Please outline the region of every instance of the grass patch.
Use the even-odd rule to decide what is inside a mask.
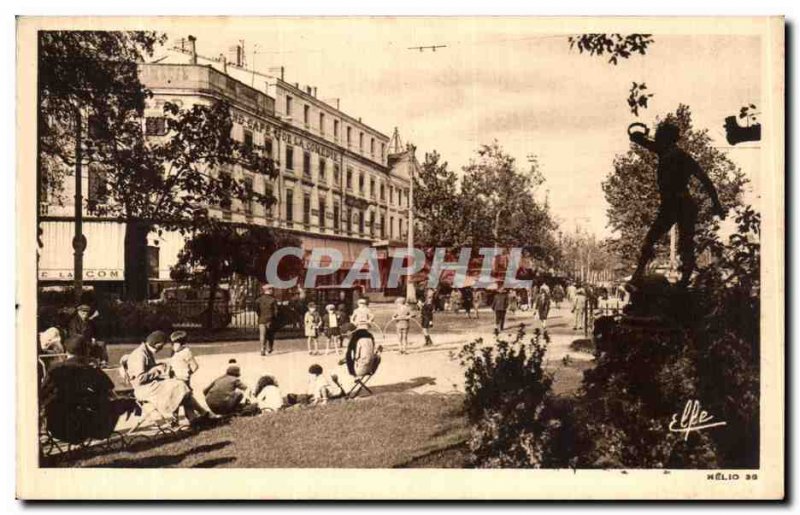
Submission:
[[[388,393],[351,401],[335,401],[325,406],[295,409],[248,418],[234,418],[227,424],[173,441],[59,463],[59,466],[80,467],[172,467],[303,468],[380,468],[412,466],[417,462],[426,467],[458,466],[459,456],[451,451],[465,442],[469,431],[462,410],[463,395]]]

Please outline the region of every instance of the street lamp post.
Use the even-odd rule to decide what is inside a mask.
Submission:
[[[409,144],[408,149],[410,154],[411,162],[409,169],[410,183],[408,202],[408,220],[407,243],[407,253],[410,266],[407,267],[406,288],[406,294],[407,302],[412,303],[416,302],[416,291],[413,284],[413,276],[412,272],[413,268],[413,262],[415,258],[414,249],[414,219],[413,215],[414,197],[414,174],[417,164],[415,156],[415,147]]]
[[[74,256],[73,285],[76,303],[81,303],[83,288],[83,255],[87,245],[87,242],[82,230],[82,155],[82,121],[80,108],[76,108],[75,139],[75,181],[74,212],[75,216],[74,233],[72,244],[74,252]]]

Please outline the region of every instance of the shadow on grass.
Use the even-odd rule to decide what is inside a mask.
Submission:
[[[228,464],[236,461],[236,457],[219,457],[221,458],[216,458],[205,460],[196,464],[192,465],[192,468],[214,468],[218,466]]]
[[[180,453],[167,455],[158,455],[139,458],[118,458],[103,465],[103,467],[126,468],[157,468],[175,466],[181,463],[185,458],[199,454],[213,452],[221,449],[230,445],[232,441],[226,440],[214,443],[201,445]],[[199,463],[194,466],[199,466],[211,462],[227,462],[225,458],[218,458]],[[219,463],[215,463],[207,466],[212,467]]]
[[[410,380],[392,384],[375,386],[370,386],[370,390],[372,390],[374,394],[397,393],[401,393],[423,386],[436,384],[436,379],[432,377],[427,376],[423,377],[419,377],[411,379]]]

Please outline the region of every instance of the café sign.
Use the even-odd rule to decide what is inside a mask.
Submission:
[[[99,269],[83,269],[83,281],[120,281],[124,280],[124,269],[110,268],[103,268]],[[38,280],[43,281],[70,281],[74,280],[73,269],[42,269],[38,271]]]

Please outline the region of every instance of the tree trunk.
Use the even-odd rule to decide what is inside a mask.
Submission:
[[[124,260],[125,272],[124,276],[125,300],[139,301],[146,300],[148,291],[147,256],[147,236],[151,228],[149,224],[136,220],[128,220],[126,226],[124,249]]]

